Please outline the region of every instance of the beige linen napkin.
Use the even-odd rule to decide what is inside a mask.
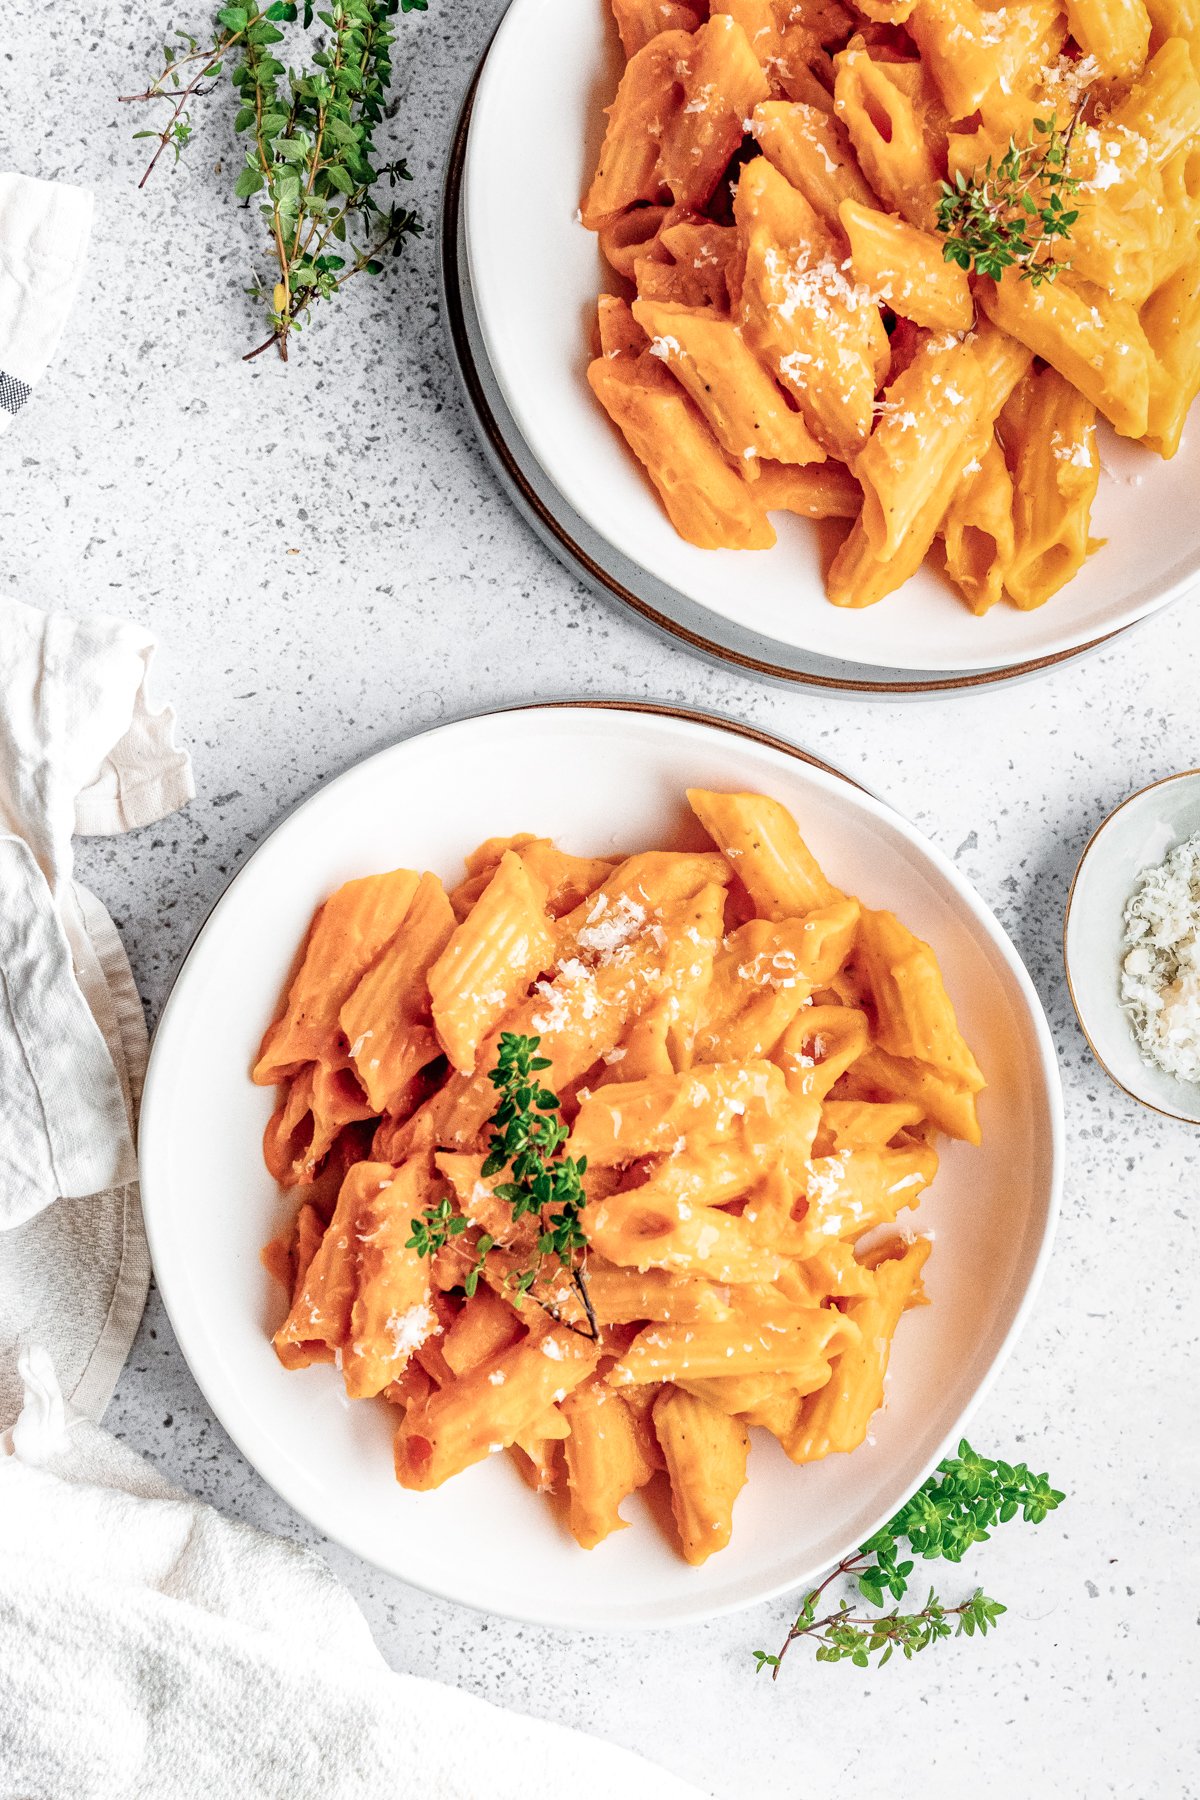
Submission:
[[[154,822],[185,803],[194,793],[188,757],[174,744],[172,711],[150,707],[146,687],[154,640],[142,629],[103,615],[80,620],[0,601],[0,1426],[12,1422],[20,1399],[15,1355],[32,1330],[51,1351],[65,1389],[79,1410],[97,1419],[106,1404],[140,1319],[150,1274],[136,1182],[133,1131],[148,1045],[144,1018],[124,950],[101,902],[72,880],[72,834],[114,834]]]

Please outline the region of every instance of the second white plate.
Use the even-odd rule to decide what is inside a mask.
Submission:
[[[856,699],[885,695],[903,700],[979,691],[1032,679],[1066,660],[1077,661],[1110,643],[1115,633],[1057,655],[991,669],[951,672],[844,663],[749,631],[732,619],[722,618],[655,579],[594,530],[565,500],[522,438],[490,366],[471,287],[462,206],[462,170],[474,88],[466,98],[449,159],[444,190],[441,257],[443,298],[452,351],[482,448],[510,499],[527,523],[567,568],[601,597],[615,598],[652,626],[705,657],[781,683],[802,685]]]
[[[711,615],[718,636],[724,626],[843,663],[946,673],[998,669],[1072,651],[1150,614],[1183,593],[1200,575],[1200,517],[1192,501],[1200,481],[1200,436],[1192,429],[1170,464],[1105,432],[1102,455],[1106,468],[1094,517],[1094,535],[1110,540],[1070,585],[1034,614],[1003,605],[976,619],[929,568],[880,605],[859,612],[835,607],[823,597],[820,536],[806,520],[780,518],[778,546],[767,552],[703,552],[678,539],[637,466],[590,393],[586,380],[590,321],[597,294],[609,285],[594,236],[575,217],[598,150],[603,114],[620,72],[619,52],[603,0],[513,0],[483,64],[471,118],[464,183],[469,271],[490,366],[524,441],[571,508],[622,555]]]

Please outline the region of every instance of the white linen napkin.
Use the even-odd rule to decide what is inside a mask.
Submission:
[[[105,1432],[65,1409],[48,1357],[37,1350],[23,1355],[27,1402],[0,1462],[0,1525],[7,1554],[0,1592],[0,1797],[23,1800],[205,1800],[238,1794],[268,1800],[527,1800],[530,1795],[569,1795],[578,1800],[699,1800],[696,1790],[623,1748],[506,1711],[442,1685],[388,1671],[356,1606],[319,1559],[193,1502]]]
[[[149,1272],[136,1180],[133,1132],[148,1043],[140,1002],[116,931],[98,899],[72,882],[72,833],[111,834],[153,822],[186,802],[194,793],[188,756],[174,745],[171,709],[152,710],[145,691],[154,642],[144,630],[103,615],[81,621],[0,600],[0,1426],[11,1422],[19,1399],[15,1350],[32,1326],[40,1333],[77,1408],[99,1418],[141,1318]]]
[[[0,434],[11,424],[53,356],[78,288],[91,227],[93,200],[90,192],[66,184],[39,180],[9,172],[0,172]]]

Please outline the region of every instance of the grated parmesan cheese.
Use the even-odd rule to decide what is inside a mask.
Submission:
[[[772,247],[763,258],[767,273],[779,281],[784,295],[774,309],[782,320],[790,322],[799,309],[835,329],[845,329],[849,322],[848,315],[878,303],[867,287],[846,278],[847,263],[840,263],[827,252],[814,263],[807,247],[803,247],[786,257]]]
[[[1056,459],[1084,469],[1091,469],[1092,459],[1087,443],[1081,441],[1072,445],[1062,440],[1053,445],[1053,453]]]
[[[589,912],[585,925],[577,934],[578,946],[603,960],[611,958],[616,951],[626,946],[640,934],[646,922],[646,909],[627,895],[620,895],[614,906],[610,907],[607,895],[600,894]]]
[[[1200,1081],[1200,836],[1199,832],[1174,848],[1163,862],[1144,871],[1124,911],[1126,953],[1122,962],[1121,999],[1143,1060],[1185,1081]]]
[[[391,1314],[386,1323],[386,1329],[391,1336],[393,1347],[392,1355],[396,1358],[409,1356],[432,1336],[440,1334],[442,1329],[432,1309],[427,1304],[417,1304],[402,1314]]]
[[[1092,85],[1101,75],[1101,68],[1093,55],[1079,58],[1060,55],[1055,62],[1047,66],[1038,78],[1038,85],[1046,96],[1060,98],[1072,109],[1077,109]]]
[[[809,353],[796,349],[782,356],[779,361],[779,370],[786,380],[797,382],[803,382],[805,367],[813,363],[813,356]],[[735,856],[741,851],[732,851]]]

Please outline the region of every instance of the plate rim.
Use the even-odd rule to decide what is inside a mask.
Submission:
[[[517,466],[485,393],[462,325],[461,282],[454,239],[461,211],[460,201],[474,101],[490,53],[514,6],[511,0],[475,67],[460,111],[447,159],[442,208],[442,286],[454,360],[467,394],[476,426],[500,464],[518,507],[534,518],[526,520],[577,577],[632,609],[647,624],[704,657],[745,670],[767,680],[859,696],[928,697],[976,691],[1041,675],[1061,664],[1082,659],[1170,609],[1200,585],[1200,550],[1196,567],[1134,617],[1078,644],[1034,658],[978,669],[940,672],[912,670],[915,679],[887,682],[856,676],[828,675],[766,659],[720,638],[710,638],[671,617],[601,566],[571,535]],[[837,666],[839,659],[773,640],[781,649]],[[570,506],[531,448],[526,448],[562,506]],[[724,621],[700,601],[688,601],[710,620],[735,632],[737,623]],[[881,665],[842,663],[846,667],[867,670]],[[623,559],[640,569],[631,555]]]
[[[147,1180],[146,1119],[153,1116],[159,1041],[187,968],[216,909],[277,832],[307,804],[379,756],[455,727],[503,716],[540,711],[630,713],[670,719],[730,734],[775,751],[848,785],[896,817],[954,889],[963,890],[989,917],[1011,972],[1026,1003],[1039,1049],[1049,1128],[1049,1174],[1041,1235],[1025,1287],[991,1362],[950,1430],[923,1464],[908,1493],[915,1492],[937,1466],[988,1395],[1023,1332],[1042,1285],[1057,1235],[1065,1173],[1065,1123],[1061,1072],[1045,1008],[1018,949],[992,909],[937,845],[887,800],[841,769],[798,745],[739,719],[699,709],[640,699],[570,697],[533,700],[471,710],[398,737],[366,752],[284,810],[226,882],[207,909],[179,958],[152,1033],[139,1113],[138,1170],[146,1234],[155,1282],[180,1353],[210,1413],[264,1485],[321,1536],[392,1578],[435,1598],[481,1614],[550,1629],[624,1635],[665,1628],[652,1617],[570,1620],[532,1607],[516,1610],[452,1593],[408,1573],[400,1575],[368,1551],[352,1544],[276,1485],[262,1469],[257,1456],[213,1401],[207,1384],[193,1364],[167,1290],[159,1278],[159,1238],[156,1202],[150,1197],[155,1182]],[[767,1604],[803,1586],[805,1578],[780,1582],[750,1597],[705,1603],[669,1620],[669,1629],[685,1629]]]
[[[1200,1117],[1192,1118],[1159,1105],[1136,1092],[1118,1077],[1102,1056],[1089,1031],[1073,982],[1068,944],[1070,924],[1077,886],[1086,863],[1104,832],[1126,808],[1153,791],[1181,780],[1200,777],[1200,767],[1179,771],[1149,783],[1131,793],[1100,820],[1087,839],[1072,876],[1064,908],[1062,930],[1062,958],[1067,987],[1076,1020],[1095,1061],[1117,1089],[1151,1112],[1200,1131]]]

